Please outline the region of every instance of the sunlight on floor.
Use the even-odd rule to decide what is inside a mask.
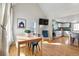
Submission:
[[[21,52],[20,55],[21,56],[25,56],[25,54]]]
[[[48,44],[57,45],[62,45],[62,43],[50,43]]]
[[[46,41],[43,42],[44,44],[48,44],[48,42]]]
[[[50,43],[46,41],[42,42],[45,44],[57,45],[62,45],[62,43]]]

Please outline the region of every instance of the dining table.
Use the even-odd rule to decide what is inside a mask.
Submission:
[[[37,36],[31,36],[27,37],[26,35],[18,35],[16,36],[17,40],[16,38],[16,44],[18,56],[20,56],[20,45],[26,43],[24,44],[28,43],[35,42],[40,42],[41,47],[40,45],[41,49],[42,49],[42,38]],[[29,46],[28,47],[29,49]]]

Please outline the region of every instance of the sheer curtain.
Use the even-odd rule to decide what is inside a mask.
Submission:
[[[9,47],[12,42],[13,42],[12,29],[12,12],[11,5],[12,7],[11,3],[4,3],[2,8],[5,8],[1,11],[3,11],[2,16],[2,18],[3,22],[2,20],[3,27],[6,29],[2,29],[2,45],[3,55],[9,55]]]
[[[1,21],[2,21],[1,17],[2,13],[2,3],[0,6],[0,14],[1,12],[0,17],[0,52],[2,49],[2,28],[1,25],[2,27]]]
[[[10,53],[9,52],[9,48],[13,41],[12,29],[12,25],[13,15],[12,8],[12,4],[8,3],[7,7],[8,5],[7,14],[7,22],[6,26],[7,38],[7,53]],[[7,54],[7,55],[8,55],[9,54]]]
[[[2,3],[2,17],[1,21],[2,19],[1,23],[4,28],[2,28],[2,49],[3,55],[6,55],[6,46],[7,42],[6,37],[6,29],[4,29],[7,22],[6,23],[7,19],[5,18],[7,18],[6,14],[7,16],[7,5],[6,7],[7,4],[6,3]]]

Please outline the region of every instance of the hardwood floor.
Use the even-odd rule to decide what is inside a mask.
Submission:
[[[20,52],[20,56],[79,56],[79,47],[73,45],[72,47],[69,43],[69,38],[67,37],[60,37],[62,38],[57,38],[53,40],[50,41],[46,40],[43,41],[42,50],[38,51],[34,54],[30,53],[32,52],[31,48],[29,52],[28,49],[26,46],[22,47],[21,48]],[[12,56],[17,56],[17,49],[15,45],[16,44],[12,44],[9,51],[9,55]]]
[[[0,56],[2,56],[2,51],[0,49]]]

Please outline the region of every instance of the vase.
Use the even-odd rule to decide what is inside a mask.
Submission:
[[[29,37],[31,36],[30,33],[25,33],[26,36]]]

